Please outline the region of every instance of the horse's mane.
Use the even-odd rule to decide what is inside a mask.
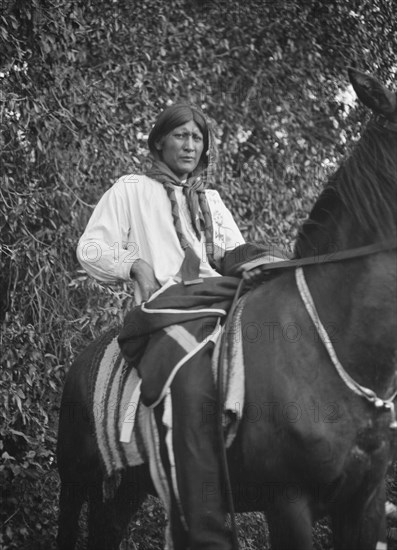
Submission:
[[[325,224],[342,208],[354,219],[358,230],[367,241],[373,242],[377,239],[386,239],[396,236],[397,189],[397,136],[377,127],[374,123],[370,123],[351,154],[330,178],[315,204],[309,216],[300,229],[295,245],[295,257],[300,257],[307,244],[312,242],[314,232],[318,237],[318,231],[326,228]]]

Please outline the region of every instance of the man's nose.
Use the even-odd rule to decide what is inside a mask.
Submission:
[[[194,150],[194,144],[193,137],[191,136],[187,136],[184,143],[184,148],[187,150]]]

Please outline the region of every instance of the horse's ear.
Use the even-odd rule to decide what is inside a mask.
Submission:
[[[365,105],[378,114],[384,115],[386,117],[391,115],[396,111],[397,103],[396,94],[389,90],[384,86],[374,77],[352,68],[348,68],[348,72],[350,81],[358,97]]]

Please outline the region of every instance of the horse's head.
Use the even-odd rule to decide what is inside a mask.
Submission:
[[[352,248],[397,237],[396,232],[397,202],[397,94],[389,90],[374,77],[354,69],[349,69],[350,81],[360,101],[372,110],[374,115],[352,153],[329,180],[306,221],[301,228],[295,247],[295,256],[309,256],[321,253],[331,253],[337,250]]]

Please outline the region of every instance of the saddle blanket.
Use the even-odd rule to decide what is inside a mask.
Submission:
[[[143,464],[147,461],[144,432],[147,421],[145,417],[148,413],[145,407],[139,405],[139,391],[140,381],[137,371],[126,363],[121,354],[117,339],[118,331],[112,330],[104,335],[100,343],[100,349],[93,361],[91,368],[92,404],[94,431],[102,463],[106,484],[109,490],[112,483],[125,468]],[[135,425],[128,442],[121,442],[120,437],[122,426],[128,424]],[[113,485],[117,487],[117,482]]]
[[[124,469],[151,462],[151,455],[158,453],[158,435],[153,412],[153,408],[145,406],[141,401],[140,396],[141,381],[137,370],[126,362],[121,354],[116,331],[111,331],[104,336],[100,351],[94,359],[91,367],[92,391],[92,409],[94,413],[94,430],[104,472],[104,498],[110,497],[117,487]],[[215,382],[218,375],[218,364],[221,354],[223,361],[222,367],[224,395],[224,425],[226,446],[230,446],[234,439],[242,413],[244,401],[244,375],[241,324],[241,315],[245,300],[245,295],[238,302],[228,334],[223,334],[219,326],[213,337],[216,341],[212,363]],[[224,354],[220,353],[222,341],[226,347]],[[155,473],[151,467],[152,478]],[[155,487],[159,488],[154,479]],[[164,416],[168,416],[166,410]]]

